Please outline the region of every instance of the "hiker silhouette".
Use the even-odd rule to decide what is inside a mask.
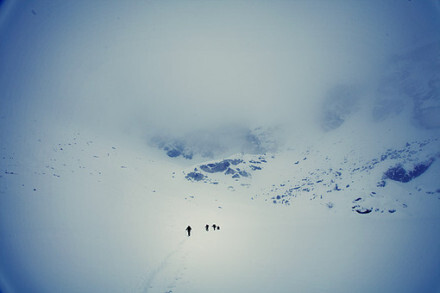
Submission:
[[[186,229],[186,230],[188,234],[188,238],[190,236],[192,228],[190,227],[192,226],[188,226]]]
[[[213,224],[212,226],[214,231],[215,231],[217,226],[215,225],[217,224]]]
[[[207,223],[205,227],[206,231],[209,231],[209,225]]]

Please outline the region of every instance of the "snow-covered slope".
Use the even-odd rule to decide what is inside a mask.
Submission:
[[[353,210],[359,213],[384,213],[407,212],[408,203],[415,201],[433,201],[435,209],[429,212],[425,206],[410,213],[437,213],[440,186],[434,178],[438,175],[438,160],[440,156],[440,140],[431,133],[421,131],[410,139],[404,136],[399,138],[391,124],[399,123],[395,121],[386,122],[360,127],[361,124],[352,123],[334,133],[323,134],[315,143],[310,145],[300,143],[284,152],[260,155],[236,155],[226,159],[199,164],[186,170],[185,176],[189,181],[225,185],[231,191],[247,189],[252,200],[258,198],[276,204],[296,205],[299,200],[315,200],[331,209]],[[407,125],[407,131],[411,131],[411,125]]]
[[[332,293],[359,292],[440,293],[440,34],[439,1],[334,0],[330,1],[38,1],[0,0],[0,293],[93,292],[178,293],[271,292]],[[193,228],[190,238],[185,230],[189,224]]]
[[[36,133],[22,141],[18,138],[2,145],[2,155],[0,232],[2,236],[1,265],[1,283],[3,292],[289,292],[293,290],[303,292],[433,292],[438,287],[440,247],[438,235],[440,200],[438,177],[439,171],[439,141],[432,131],[421,131],[409,142],[406,135],[389,137],[391,121],[365,127],[353,121],[343,128],[317,136],[315,143],[299,142],[277,153],[255,154],[241,154],[188,167],[189,160],[170,158],[158,149],[148,147],[146,141],[123,137],[113,138],[88,131],[62,132],[42,137]],[[407,182],[399,182],[386,175],[390,168],[401,166],[409,173],[422,163],[426,167]],[[222,228],[218,231],[204,231],[204,225],[215,223]],[[193,236],[187,237],[184,230],[188,224],[193,227]],[[24,142],[28,144],[18,153],[13,149]]]

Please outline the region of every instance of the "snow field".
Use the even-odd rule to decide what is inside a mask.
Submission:
[[[408,203],[409,209],[401,209],[394,214],[359,215],[350,210],[352,190],[346,190],[322,200],[311,200],[306,196],[296,197],[290,206],[274,205],[257,195],[274,180],[288,180],[290,164],[296,154],[287,152],[268,159],[267,168],[255,173],[249,186],[238,186],[232,193],[227,187],[231,182],[221,182],[217,185],[188,182],[180,170],[184,167],[169,160],[159,160],[156,153],[146,151],[142,143],[118,139],[118,145],[111,140],[83,133],[74,140],[67,134],[56,136],[60,144],[53,141],[39,142],[38,150],[5,161],[7,170],[15,173],[3,175],[0,219],[1,243],[1,288],[6,292],[272,292],[432,292],[438,291],[440,248],[438,198],[407,193],[418,186],[429,188],[438,172],[438,161],[425,174],[406,185],[391,182],[386,189],[387,194],[376,195],[385,208],[389,201],[398,198]],[[301,163],[302,173],[321,162],[322,155],[317,152]],[[357,191],[374,183],[376,174],[370,173],[373,178],[358,177]],[[220,224],[221,230],[205,232],[204,225]],[[185,229],[188,224],[193,227],[192,236],[187,238]],[[333,209],[326,206],[327,200],[334,203]],[[330,167],[333,161],[322,161]]]

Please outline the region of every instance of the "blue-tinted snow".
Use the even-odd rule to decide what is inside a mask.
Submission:
[[[0,253],[0,292],[411,292],[439,292],[440,226],[439,101],[439,4],[435,1],[154,1],[0,1]],[[219,224],[222,230],[205,232],[204,225]],[[185,226],[193,226],[193,236],[186,237]]]

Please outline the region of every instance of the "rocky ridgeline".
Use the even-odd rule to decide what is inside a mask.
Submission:
[[[186,174],[185,178],[190,181],[201,181],[205,183],[212,183],[216,184],[217,182],[212,180],[210,177],[211,174],[217,173],[221,173],[234,179],[238,181],[241,178],[250,178],[253,171],[261,170],[263,164],[268,163],[264,156],[256,156],[256,158],[251,160],[237,159],[226,159],[221,161],[205,164],[200,165],[193,170],[193,171]]]
[[[425,173],[440,155],[440,152],[434,152],[424,149],[431,145],[436,145],[437,139],[420,142],[407,143],[404,148],[395,150],[389,149],[372,160],[365,162],[354,162],[349,159],[340,162],[338,169],[317,169],[309,171],[306,176],[302,176],[302,178],[288,180],[277,185],[273,185],[265,195],[275,204],[283,204],[290,205],[292,200],[296,197],[303,196],[309,196],[311,200],[318,199],[324,199],[328,195],[342,191],[359,192],[356,186],[361,178],[370,178],[372,176],[377,176],[378,172],[371,172],[377,168],[384,169],[384,172],[380,172],[381,176],[377,178],[377,182],[376,186],[372,186],[370,191],[364,192],[364,196],[356,197],[353,201],[352,210],[360,214],[367,214],[373,212],[387,212],[392,213],[397,212],[395,208],[383,209],[385,208],[376,208],[368,205],[371,200],[367,201],[366,198],[371,199],[377,197],[380,189],[385,187],[390,180],[402,183],[409,182]],[[429,194],[440,194],[440,188],[425,193]],[[300,161],[296,161],[291,167],[298,168]],[[333,208],[333,203],[329,202],[327,206]],[[401,206],[406,209],[407,205],[404,202]]]
[[[330,209],[335,205],[330,201],[333,195],[341,192],[353,196],[351,208],[355,213],[366,214],[373,212],[388,213],[396,213],[396,207],[374,207],[375,199],[383,198],[387,196],[386,190],[387,182],[392,181],[404,184],[411,181],[425,173],[440,156],[440,152],[436,151],[437,139],[427,140],[428,141],[407,143],[402,149],[389,149],[368,161],[349,156],[338,162],[334,162],[326,156],[324,157],[317,152],[313,153],[309,150],[299,155],[300,160],[292,160],[290,178],[263,188],[261,193],[257,195],[274,204],[290,205],[295,198],[302,197],[307,197],[311,200],[323,200]],[[217,184],[221,182],[222,174],[238,181],[242,178],[252,178],[252,172],[261,170],[267,162],[265,156],[254,156],[254,159],[230,159],[199,165],[190,172],[185,174],[185,178],[190,181]],[[328,163],[320,166],[336,166],[332,168],[313,168],[308,162],[315,159],[319,161],[328,161]],[[440,194],[440,184],[438,189],[425,192],[428,194]],[[407,208],[406,204],[401,202],[400,207]]]

